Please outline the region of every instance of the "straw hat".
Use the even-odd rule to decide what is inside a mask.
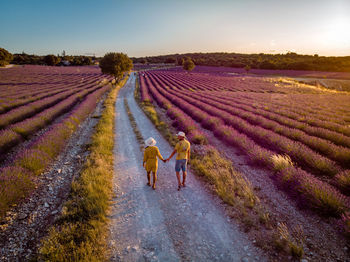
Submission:
[[[153,138],[152,137],[148,138],[145,142],[146,146],[154,146],[156,144],[156,140]]]
[[[185,133],[180,131],[180,132],[177,133],[177,136],[184,137],[185,137]]]

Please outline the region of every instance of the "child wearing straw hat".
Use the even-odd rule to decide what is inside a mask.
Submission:
[[[150,174],[152,171],[153,177],[153,182],[152,187],[154,191],[156,189],[155,185],[157,178],[158,158],[165,162],[165,161],[159,151],[158,147],[155,146],[156,142],[155,138],[150,137],[145,141],[146,147],[144,152],[143,165],[147,172],[147,177],[148,181],[147,185],[151,187],[150,178]]]

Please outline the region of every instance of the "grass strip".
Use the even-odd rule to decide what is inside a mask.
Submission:
[[[126,98],[124,98],[124,105],[130,122],[134,132],[136,136],[136,138],[140,146],[140,149],[143,150],[144,148],[144,141],[145,141],[137,125],[134,117],[133,114],[132,114]]]
[[[39,260],[48,261],[107,261],[107,220],[106,216],[109,209],[109,204],[112,194],[113,164],[114,130],[115,108],[115,102],[120,86],[124,85],[127,79],[124,79],[119,86],[113,89],[109,94],[104,103],[105,108],[92,136],[92,141],[90,149],[90,154],[78,179],[73,181],[70,198],[65,204],[62,210],[62,214],[56,223],[50,230],[48,237],[43,240],[40,250]]]

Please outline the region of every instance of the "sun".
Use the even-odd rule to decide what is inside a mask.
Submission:
[[[337,18],[329,23],[326,28],[326,40],[328,44],[334,47],[342,47],[346,46],[350,47],[350,18]]]

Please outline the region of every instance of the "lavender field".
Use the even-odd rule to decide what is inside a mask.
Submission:
[[[174,126],[185,131],[192,143],[208,143],[208,131],[228,146],[238,148],[249,158],[250,165],[260,165],[269,171],[278,185],[292,196],[303,206],[314,210],[327,216],[344,217],[350,207],[350,93],[329,91],[305,85],[293,84],[265,77],[237,73],[230,75],[217,69],[197,66],[193,73],[187,73],[180,69],[147,71],[139,73],[141,101],[154,103],[165,109]]]
[[[110,89],[110,85],[107,84],[110,78],[105,78],[97,67],[60,67],[30,66],[26,65],[0,70],[0,151],[1,155],[0,182],[0,215],[6,211],[8,207],[29,194],[35,187],[35,177],[40,174],[49,166],[64,147],[70,136],[95,108],[97,103],[104,93]],[[27,140],[30,141],[24,146],[20,145]],[[20,150],[14,150],[18,145]],[[40,136],[36,135],[40,130]],[[11,154],[10,159],[7,157]]]

